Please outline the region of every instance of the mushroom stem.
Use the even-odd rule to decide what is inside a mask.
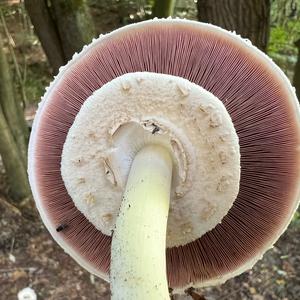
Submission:
[[[145,147],[137,153],[132,164],[115,229],[112,240],[110,277],[111,283],[112,299],[151,300],[169,299],[168,286],[166,272],[166,232],[170,198],[171,183],[172,175],[172,159],[167,149],[157,145],[144,146]]]

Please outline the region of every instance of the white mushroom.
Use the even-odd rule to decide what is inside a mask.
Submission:
[[[57,242],[79,263],[92,273],[111,281],[113,299],[168,299],[168,286],[177,294],[191,286],[197,287],[218,284],[252,267],[273,244],[288,225],[299,203],[300,187],[300,119],[299,106],[294,90],[281,70],[264,54],[238,36],[214,26],[191,21],[170,19],[143,22],[121,28],[94,41],[62,68],[43,98],[33,125],[29,150],[29,178],[35,200],[43,221]]]
[[[111,285],[114,299],[146,299],[148,295],[154,299],[168,299],[168,294],[164,248],[184,245],[197,239],[220,223],[231,207],[239,191],[240,161],[238,138],[230,117],[221,101],[200,87],[184,79],[169,75],[143,72],[126,74],[111,81],[95,92],[83,105],[67,135],[62,154],[61,172],[66,187],[75,205],[97,229],[108,235],[114,232],[112,246]],[[229,137],[224,141],[219,141],[225,132]],[[89,133],[97,130],[97,137],[91,137]],[[78,183],[78,179],[84,176],[85,184]],[[81,158],[74,161],[70,157]],[[170,199],[170,212],[168,217]]]

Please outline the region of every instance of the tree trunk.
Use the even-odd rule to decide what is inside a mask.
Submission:
[[[10,195],[17,203],[30,195],[30,190],[28,182],[26,169],[20,157],[20,153],[11,132],[1,107],[0,108],[0,152],[3,162],[4,167],[7,175],[10,189]]]
[[[54,74],[57,74],[60,66],[64,65],[66,62],[57,28],[53,18],[47,5],[47,0],[25,0],[25,7],[29,15],[35,31],[40,41]]]
[[[7,61],[3,49],[2,38],[0,35],[0,117],[0,152],[7,176],[10,187],[10,194],[15,201],[19,201],[30,195],[30,191],[27,176],[26,167],[27,145],[26,137],[28,136],[28,132],[20,105],[16,103],[13,91],[13,87],[10,75],[8,62]]]
[[[298,49],[298,57],[297,62],[295,66],[294,78],[293,79],[293,84],[296,90],[296,92],[299,102],[300,100],[300,39],[296,41],[295,44]]]
[[[85,0],[25,0],[25,6],[30,17],[32,24],[34,25],[35,31],[41,43],[52,69],[54,74],[58,73],[59,67],[67,63],[72,57],[74,53],[80,51],[84,45],[89,43],[95,35],[94,26]]]
[[[175,4],[176,0],[156,0],[154,4],[153,9],[152,16],[155,17],[162,18],[166,18],[173,15],[174,11]]]
[[[3,50],[3,45],[1,33],[0,34],[0,94],[0,104],[3,114],[10,129],[11,133],[20,153],[20,159],[26,168],[27,154],[27,145],[28,141],[29,133],[24,116],[23,109],[21,106],[21,102],[16,101],[14,94],[14,89],[11,76],[7,59]]]
[[[198,14],[198,20],[202,22],[211,23],[232,31],[235,31],[244,38],[248,38],[255,45],[260,49],[265,52],[267,48],[270,26],[270,0],[198,0],[197,4]]]
[[[95,31],[93,23],[85,0],[51,0],[51,8],[53,13],[60,37],[64,54],[67,61],[71,59],[74,53],[80,51],[84,45],[90,43],[92,39],[95,35]]]

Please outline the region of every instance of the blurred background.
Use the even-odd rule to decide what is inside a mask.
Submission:
[[[56,245],[42,224],[35,209],[28,184],[26,169],[27,142],[38,102],[61,65],[66,64],[73,54],[99,35],[128,24],[156,17],[172,16],[212,23],[233,31],[250,40],[277,63],[293,83],[300,99],[300,0],[167,0],[37,0],[0,0],[0,247],[0,299],[17,299],[18,292],[26,287],[31,287],[39,299],[110,299],[109,284],[87,273]],[[203,289],[199,291],[208,299],[245,299],[262,300],[267,299],[300,300],[300,216],[298,211],[286,233],[253,269],[217,287]]]

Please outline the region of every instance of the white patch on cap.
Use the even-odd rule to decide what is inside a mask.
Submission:
[[[86,100],[69,131],[63,149],[61,166],[62,176],[66,187],[76,206],[96,228],[105,234],[111,235],[119,209],[131,164],[137,152],[146,144],[159,144],[169,148],[173,157],[174,167],[167,233],[167,247],[183,245],[197,239],[217,225],[227,213],[237,196],[239,190],[240,170],[240,156],[238,138],[230,117],[221,101],[209,92],[197,85],[179,77],[157,73],[139,72],[123,75],[104,85]]]

